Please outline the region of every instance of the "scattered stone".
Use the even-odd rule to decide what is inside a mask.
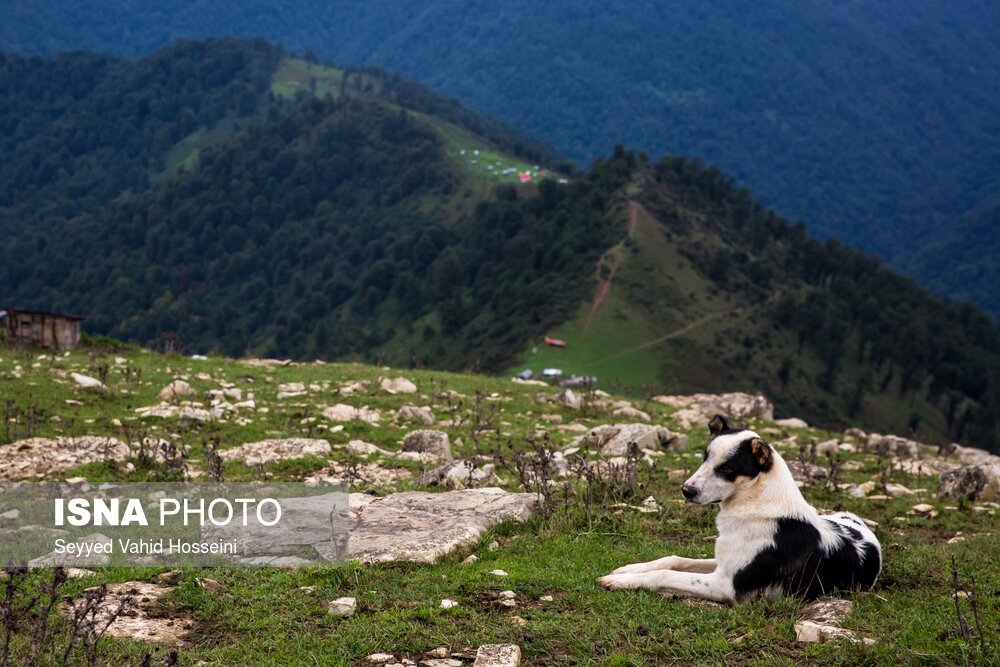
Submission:
[[[161,400],[170,401],[178,401],[195,398],[197,394],[193,387],[187,382],[180,379],[176,379],[158,392],[158,396]]]
[[[397,414],[397,421],[415,423],[426,425],[433,425],[435,422],[435,418],[431,409],[429,406],[417,406],[410,404],[406,404],[400,408]]]
[[[100,380],[77,373],[72,373],[71,376],[73,380],[77,383],[77,387],[87,390],[102,392],[107,388],[105,386]]]
[[[807,605],[802,611],[803,618],[809,620],[824,624],[840,623],[850,617],[853,609],[853,601],[842,599],[830,599],[828,600],[817,600]]]
[[[563,424],[564,421],[562,416],[557,414],[544,414],[540,416],[540,420],[554,424],[559,425]]]
[[[920,503],[913,506],[912,509],[915,512],[919,514],[929,514],[935,511],[935,507],[931,505],[926,503]]]
[[[847,489],[847,493],[849,497],[858,499],[866,496],[866,492],[862,488],[855,484],[851,484]]]
[[[796,460],[788,460],[786,463],[793,477],[796,481],[805,483],[814,480],[827,478],[829,474],[827,469],[821,466],[808,463]]]
[[[0,481],[17,479],[46,478],[78,466],[99,461],[125,461],[130,454],[128,445],[114,438],[97,436],[82,436],[77,438],[61,437],[53,439],[43,438],[31,438],[14,442],[0,448]]]
[[[391,662],[395,660],[395,656],[393,654],[383,653],[375,653],[367,656],[366,659],[368,661],[377,664],[382,664]]]
[[[459,606],[459,602],[448,599],[442,599],[439,606],[443,609],[448,609]]]
[[[490,572],[490,574],[500,577],[507,577],[508,573],[505,571],[501,569],[495,569]]]
[[[512,599],[516,598],[516,593],[511,590],[505,590],[498,593],[499,597],[507,599]]]
[[[902,485],[893,483],[889,483],[885,485],[885,491],[887,495],[894,498],[906,495],[915,495],[916,492]]]
[[[578,410],[582,408],[583,402],[581,396],[570,389],[566,388],[559,394],[552,399],[554,403],[574,410]]]
[[[158,601],[173,588],[148,582],[130,581],[107,584],[105,600],[99,608],[95,619],[97,627],[104,627],[114,611],[130,597],[131,602],[126,605],[124,611],[107,627],[106,634],[110,636],[150,642],[172,647],[187,648],[193,644],[193,638],[189,633],[194,623],[193,619],[175,612],[165,615]],[[59,605],[59,611],[65,616],[72,617],[72,610],[67,602]],[[97,587],[88,589],[87,592],[95,591]],[[75,604],[82,603],[79,598]]]
[[[448,434],[441,431],[433,430],[416,430],[407,434],[403,441],[402,452],[414,452],[427,455],[429,459],[444,462],[453,461]]]
[[[383,377],[379,381],[379,386],[385,391],[390,394],[403,393],[417,393],[417,386],[412,382],[404,377],[400,377],[392,379]]]
[[[429,652],[432,655],[436,657],[445,658],[450,657],[450,652],[448,647],[442,646],[436,648]]]
[[[808,423],[799,418],[791,417],[793,418],[787,418],[774,420],[775,424],[784,428],[799,428],[803,429],[809,427]]]
[[[439,556],[475,542],[492,525],[510,519],[522,522],[530,518],[538,507],[539,500],[537,494],[508,492],[497,488],[489,487],[441,493],[405,492],[379,498],[359,493],[350,493],[350,514],[348,559],[357,559],[363,563],[398,561],[434,562]]]
[[[956,455],[961,463],[968,465],[995,464],[1000,463],[1000,457],[981,449],[952,444],[951,449],[952,453]]]
[[[359,440],[350,440],[346,447],[346,452],[351,455],[366,456],[374,454],[382,456],[392,456],[391,452],[380,448],[373,444]]]
[[[635,443],[639,448],[656,451],[665,448],[670,451],[682,451],[688,448],[688,437],[683,434],[676,434],[663,427],[634,423],[617,425],[601,425],[593,428],[583,435],[574,439],[567,450],[586,446],[596,449],[601,455],[618,456],[626,456],[630,444]]]
[[[328,607],[328,614],[344,618],[349,617],[355,613],[357,605],[355,597],[342,597],[329,602]]]
[[[268,440],[244,444],[232,449],[219,451],[218,454],[222,460],[243,460],[246,465],[255,466],[273,461],[310,456],[325,456],[331,453],[331,446],[326,440],[301,438],[290,438],[288,439]]]
[[[551,602],[554,600],[553,596],[549,595],[544,595],[539,598],[540,603],[541,602]]]
[[[461,660],[450,658],[434,658],[420,661],[419,665],[422,667],[461,667],[463,664]]]
[[[462,562],[462,564],[471,564],[479,561],[478,557],[474,554],[472,554],[465,558]]]
[[[523,627],[528,625],[528,621],[520,616],[514,615],[509,618],[510,623],[516,627]]]
[[[904,459],[894,463],[893,467],[904,473],[912,475],[939,475],[946,472],[950,472],[961,467],[960,464],[940,459],[924,459],[920,460],[910,459]]]
[[[825,625],[812,621],[807,620],[794,623],[794,628],[796,635],[796,641],[800,643],[822,643],[828,641],[844,638],[853,638],[853,633],[837,626],[831,625]]]
[[[640,410],[632,406],[628,405],[617,408],[613,412],[613,416],[617,418],[628,419],[637,419],[648,422],[651,421],[650,415],[646,412]]]
[[[893,435],[882,435],[873,433],[868,435],[866,443],[866,450],[871,451],[888,456],[894,456],[903,459],[917,459],[921,458],[921,445],[917,442]]]
[[[295,382],[289,383],[279,384],[276,399],[282,400],[299,397],[307,395],[306,386],[302,383]]]
[[[515,644],[490,644],[479,646],[473,667],[519,667],[521,659],[521,650],[519,646]]]
[[[370,423],[376,423],[381,420],[381,415],[377,411],[368,409],[367,406],[358,408],[344,404],[338,404],[331,407],[327,407],[323,412],[323,416],[331,421],[346,422],[358,420]]]
[[[0,513],[0,520],[9,521],[17,520],[20,515],[20,510],[16,508]]]
[[[448,463],[426,473],[419,479],[419,484],[427,486],[444,486],[454,489],[479,486],[489,483],[495,479],[494,464],[487,464],[479,468],[472,462],[459,460]]]
[[[955,498],[964,498],[980,501],[995,501],[1000,500],[1000,463],[966,466],[943,474],[940,477],[937,494],[938,498],[948,497]]]
[[[816,453],[820,456],[826,456],[830,454],[836,455],[839,450],[839,441],[836,439],[830,439],[817,444],[816,447]]]
[[[657,396],[652,399],[670,406],[694,409],[706,417],[703,425],[707,425],[710,415],[721,414],[734,417],[747,416],[773,421],[773,404],[761,394],[752,395],[740,392],[735,392],[716,395],[708,394],[698,394],[687,396]]]

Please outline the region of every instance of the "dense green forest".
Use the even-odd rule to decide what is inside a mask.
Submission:
[[[997,253],[970,251],[963,216],[1000,194],[1000,94],[992,83],[1000,79],[1000,5],[976,0],[860,3],[761,1],[607,3],[585,0],[571,4],[469,0],[380,0],[363,3],[312,0],[223,2],[176,1],[167,5],[149,0],[122,3],[105,0],[13,0],[0,4],[0,49],[39,54],[80,47],[129,56],[147,54],[179,37],[261,36],[336,62],[390,67],[549,141],[583,165],[620,142],[660,154],[700,155],[750,187],[763,201],[789,217],[806,219],[810,236],[832,235],[883,258],[937,290],[999,313],[989,277],[996,274]],[[995,248],[1000,233],[994,224],[979,230],[975,247]]]
[[[826,423],[844,418],[874,428],[907,427],[934,439],[952,438],[996,449],[1000,390],[1000,329],[972,305],[952,306],[858,250],[809,238],[802,223],[789,224],[716,168],[682,157],[651,158],[620,147],[585,172],[524,185],[482,183],[482,166],[454,151],[459,126],[432,114],[435,108],[484,135],[461,135],[484,150],[509,151],[544,159],[545,147],[394,76],[378,72],[322,70],[341,86],[334,93],[277,95],[274,76],[288,60],[280,51],[261,42],[182,43],[135,64],[79,52],[48,59],[5,56],[3,89],[22,115],[5,115],[11,178],[24,178],[25,186],[6,190],[2,213],[7,240],[0,248],[0,303],[85,314],[85,330],[154,345],[166,335],[180,335],[188,351],[378,361],[399,365],[501,371],[541,336],[573,318],[593,296],[599,258],[615,246],[637,260],[623,263],[616,283],[624,283],[631,309],[647,311],[658,332],[713,316],[713,327],[679,337],[659,360],[659,384],[668,389],[766,389],[781,408]],[[21,127],[50,127],[66,140],[85,138],[59,166],[42,169],[51,146]],[[636,205],[648,213],[648,239],[634,238]],[[196,120],[176,131],[172,119],[189,111]],[[196,53],[204,75],[176,76],[192,67]],[[66,91],[69,80],[90,81],[92,86]],[[154,111],[170,103],[176,107],[160,119]],[[642,255],[659,243],[667,244],[662,254]],[[16,101],[18,85],[30,101]]]
[[[803,224],[789,224],[713,168],[678,157],[661,160],[652,171],[655,184],[641,199],[669,227],[668,233],[708,279],[744,304],[760,304],[750,316],[721,331],[735,346],[724,346],[716,339],[715,348],[731,356],[721,360],[731,378],[757,372],[773,359],[773,374],[744,385],[773,387],[777,403],[789,411],[829,423],[860,418],[868,399],[889,393],[906,405],[908,428],[927,434],[933,417],[928,409],[939,412],[947,426],[938,434],[998,450],[1000,417],[1000,330],[991,318],[968,303],[958,306],[932,296],[914,281],[886,268],[880,260],[828,238],[825,243],[807,237]],[[869,425],[891,417],[873,405],[866,416]]]

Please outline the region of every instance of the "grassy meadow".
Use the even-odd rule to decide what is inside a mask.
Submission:
[[[607,592],[595,580],[620,565],[670,554],[707,558],[712,554],[715,509],[685,505],[680,499],[680,483],[698,464],[708,433],[701,424],[681,429],[673,408],[641,397],[614,396],[650,413],[653,422],[690,436],[690,450],[653,457],[654,467],[640,461],[635,484],[573,476],[556,479],[549,508],[524,524],[502,523],[476,542],[430,565],[401,563],[366,566],[348,563],[336,567],[187,569],[174,577],[174,587],[158,603],[158,609],[184,626],[183,643],[173,646],[106,635],[98,644],[98,664],[139,665],[147,653],[155,663],[175,648],[181,665],[366,665],[369,654],[384,652],[419,663],[440,646],[468,666],[481,643],[518,643],[526,665],[872,664],[996,664],[1000,659],[1000,568],[995,507],[936,500],[937,476],[886,472],[889,461],[859,451],[844,455],[837,482],[887,481],[902,484],[916,493],[887,499],[850,498],[842,488],[811,482],[802,492],[816,507],[851,511],[876,522],[886,564],[873,592],[840,595],[855,602],[845,626],[873,643],[796,644],[793,624],[802,614],[803,602],[791,599],[729,607],[667,598],[645,591]],[[206,474],[202,443],[218,439],[220,449],[271,438],[310,437],[327,439],[334,448],[330,456],[275,462],[255,469],[233,460],[223,466],[226,480],[300,480],[331,465],[361,465],[373,462],[348,455],[343,445],[356,438],[397,453],[404,434],[421,426],[397,423],[393,413],[407,403],[431,407],[439,429],[449,433],[455,458],[512,456],[547,440],[559,450],[588,427],[616,421],[593,393],[580,411],[538,401],[540,392],[553,396],[559,389],[512,382],[509,378],[322,362],[262,365],[215,357],[204,360],[94,342],[81,350],[55,354],[0,345],[1,457],[17,457],[17,441],[29,437],[107,435],[131,442],[143,437],[168,440],[185,453],[180,461],[99,461],[53,474],[44,479],[86,478],[89,482],[166,480]],[[256,404],[222,420],[183,424],[176,418],[139,418],[135,409],[160,403],[157,392],[176,378],[186,379],[201,395],[210,389],[238,388]],[[788,429],[755,419],[743,419],[793,460],[804,443],[848,436],[812,429]],[[952,558],[965,589],[975,575],[978,613],[986,641],[959,633],[952,577]],[[66,582],[60,592],[75,596],[100,583],[156,580],[164,568],[95,568],[92,574]],[[381,495],[419,488],[420,463],[386,458],[379,465],[404,473],[387,482],[355,480],[351,491]],[[323,408],[339,403],[380,411],[379,423],[333,423],[322,416]],[[344,595],[357,598],[358,612],[345,620],[327,614],[327,602]],[[417,384],[416,394],[390,394],[379,388],[379,378],[401,376]],[[12,635],[13,665],[31,661],[31,637],[23,632]],[[75,389],[73,372],[104,379],[104,392]],[[524,491],[516,475],[498,464],[496,485],[511,491]],[[33,570],[24,586],[31,590],[52,576],[50,569]],[[302,382],[304,394],[278,399],[279,385]],[[934,505],[935,518],[910,511],[920,501]],[[67,623],[58,618],[51,623],[59,648]],[[958,598],[966,619],[972,624],[971,595]],[[647,514],[636,509],[650,495],[660,508]],[[499,604],[504,590],[514,591],[514,607]],[[211,591],[197,581],[207,577],[222,585]],[[442,598],[459,602],[453,609],[440,608]],[[68,664],[86,664],[82,656],[73,652]]]

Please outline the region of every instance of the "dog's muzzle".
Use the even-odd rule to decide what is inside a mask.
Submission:
[[[682,486],[682,493],[685,499],[690,502],[693,502],[698,495],[699,491],[694,487],[686,484]]]

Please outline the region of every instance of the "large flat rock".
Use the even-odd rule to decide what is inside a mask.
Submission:
[[[65,471],[80,465],[107,460],[124,461],[129,455],[129,446],[114,438],[98,436],[82,436],[77,438],[63,437],[52,439],[36,437],[18,441],[0,447],[0,481],[23,479],[42,478]]]
[[[532,516],[539,503],[536,493],[511,493],[498,488],[489,487],[441,493],[405,492],[378,498],[362,494],[350,494],[350,532],[347,559],[359,559],[363,563],[398,561],[432,562],[440,556],[475,541],[491,526],[508,519],[524,521]]]
[[[276,439],[247,443],[231,449],[219,451],[218,454],[222,460],[242,460],[249,466],[280,460],[303,457],[312,455],[319,456],[328,455],[331,451],[331,447],[328,441],[320,439],[296,438]]]

